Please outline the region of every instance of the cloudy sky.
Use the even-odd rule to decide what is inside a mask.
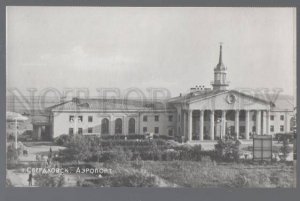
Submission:
[[[185,92],[191,87],[197,85],[204,85],[210,88],[210,83],[213,79],[213,69],[218,62],[219,42],[223,42],[223,60],[228,69],[228,79],[230,83],[230,88],[251,88],[255,89],[266,88],[272,89],[281,88],[285,94],[292,94],[295,90],[295,10],[291,8],[166,8],[70,7],[7,7],[7,88],[15,87],[25,92],[27,88],[37,88],[39,91],[48,87],[53,87],[61,91],[67,88],[89,88],[92,95],[96,95],[96,89],[113,87],[125,90],[131,87],[138,87],[144,90],[150,87],[161,87],[169,89],[173,97],[181,92]]]

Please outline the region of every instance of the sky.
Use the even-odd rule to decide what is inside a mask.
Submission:
[[[213,78],[213,69],[218,64],[219,50],[219,43],[223,42],[223,61],[228,70],[227,76],[231,89],[245,88],[256,89],[266,88],[270,90],[277,88],[282,89],[282,93],[291,95],[295,94],[296,80],[295,66],[296,56],[295,50],[296,36],[295,8],[288,8],[177,8],[168,7],[163,8],[151,7],[146,8],[114,7],[7,7],[7,51],[6,56],[7,68],[7,89],[15,88],[26,94],[29,88],[36,88],[38,93],[51,87],[61,92],[67,89],[85,88],[89,90],[91,96],[96,96],[99,88],[114,88],[125,91],[131,88],[138,88],[146,93],[148,88],[163,88],[168,90],[173,98],[181,93],[196,85],[204,85],[209,88]]]

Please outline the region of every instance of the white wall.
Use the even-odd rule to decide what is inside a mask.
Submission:
[[[130,118],[135,118],[135,128],[136,134],[143,134],[143,127],[147,126],[147,132],[154,132],[155,127],[159,127],[159,135],[168,135],[168,129],[173,127],[173,135],[177,134],[176,133],[176,123],[177,119],[176,117],[176,113],[163,112],[155,113],[152,112],[142,113],[135,112],[131,113],[107,113],[85,112],[81,112],[76,114],[72,112],[55,112],[53,118],[53,136],[54,138],[62,134],[69,134],[69,128],[73,128],[75,133],[75,127],[77,133],[78,128],[82,128],[84,134],[88,134],[88,128],[91,127],[93,128],[93,133],[100,135],[101,133],[101,121],[105,118],[109,119],[110,125],[109,131],[111,135],[115,133],[115,121],[118,117],[122,119],[122,126],[123,134],[128,134],[128,122]],[[69,122],[69,115],[78,116],[83,116],[83,121],[75,123],[76,122]],[[143,122],[143,115],[148,115],[148,122]],[[159,122],[154,121],[154,116],[159,114]],[[88,116],[93,116],[93,122],[88,122]],[[169,115],[173,115],[173,121],[169,123]]]

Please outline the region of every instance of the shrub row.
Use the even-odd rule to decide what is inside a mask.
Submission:
[[[143,145],[145,144],[142,143],[147,143],[147,139],[145,135],[141,134],[131,134],[129,135],[103,135],[99,137],[97,136],[84,136],[84,137],[99,141],[105,141],[108,143],[114,143],[114,145],[122,145],[122,143],[127,145],[127,140],[132,141],[136,140],[136,143],[140,143],[139,142]],[[54,139],[54,143],[60,146],[66,146],[72,136],[73,135],[63,134]],[[173,140],[174,138],[170,136],[160,135],[153,135],[153,139],[156,139],[161,141],[157,143],[164,144],[165,144],[164,140]],[[131,142],[131,144],[136,144],[132,142]]]
[[[144,160],[185,160],[200,161],[204,157],[209,157],[215,161],[236,161],[239,159],[240,149],[240,142],[237,140],[219,140],[215,147],[215,151],[204,151],[201,149],[201,145],[190,146],[186,145],[177,146],[173,146],[166,141],[158,139],[137,141],[133,140],[104,140],[100,138],[91,136],[73,135],[75,136],[61,136],[56,139],[56,143],[65,145],[68,148],[60,152],[60,156],[69,161],[72,160],[83,161],[81,160],[90,161],[128,161],[133,160],[138,157]]]

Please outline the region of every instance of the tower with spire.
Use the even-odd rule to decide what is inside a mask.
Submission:
[[[226,90],[229,84],[226,79],[227,73],[227,69],[223,63],[222,56],[222,43],[220,43],[219,63],[217,65],[214,69],[214,81],[212,82],[213,90]]]

